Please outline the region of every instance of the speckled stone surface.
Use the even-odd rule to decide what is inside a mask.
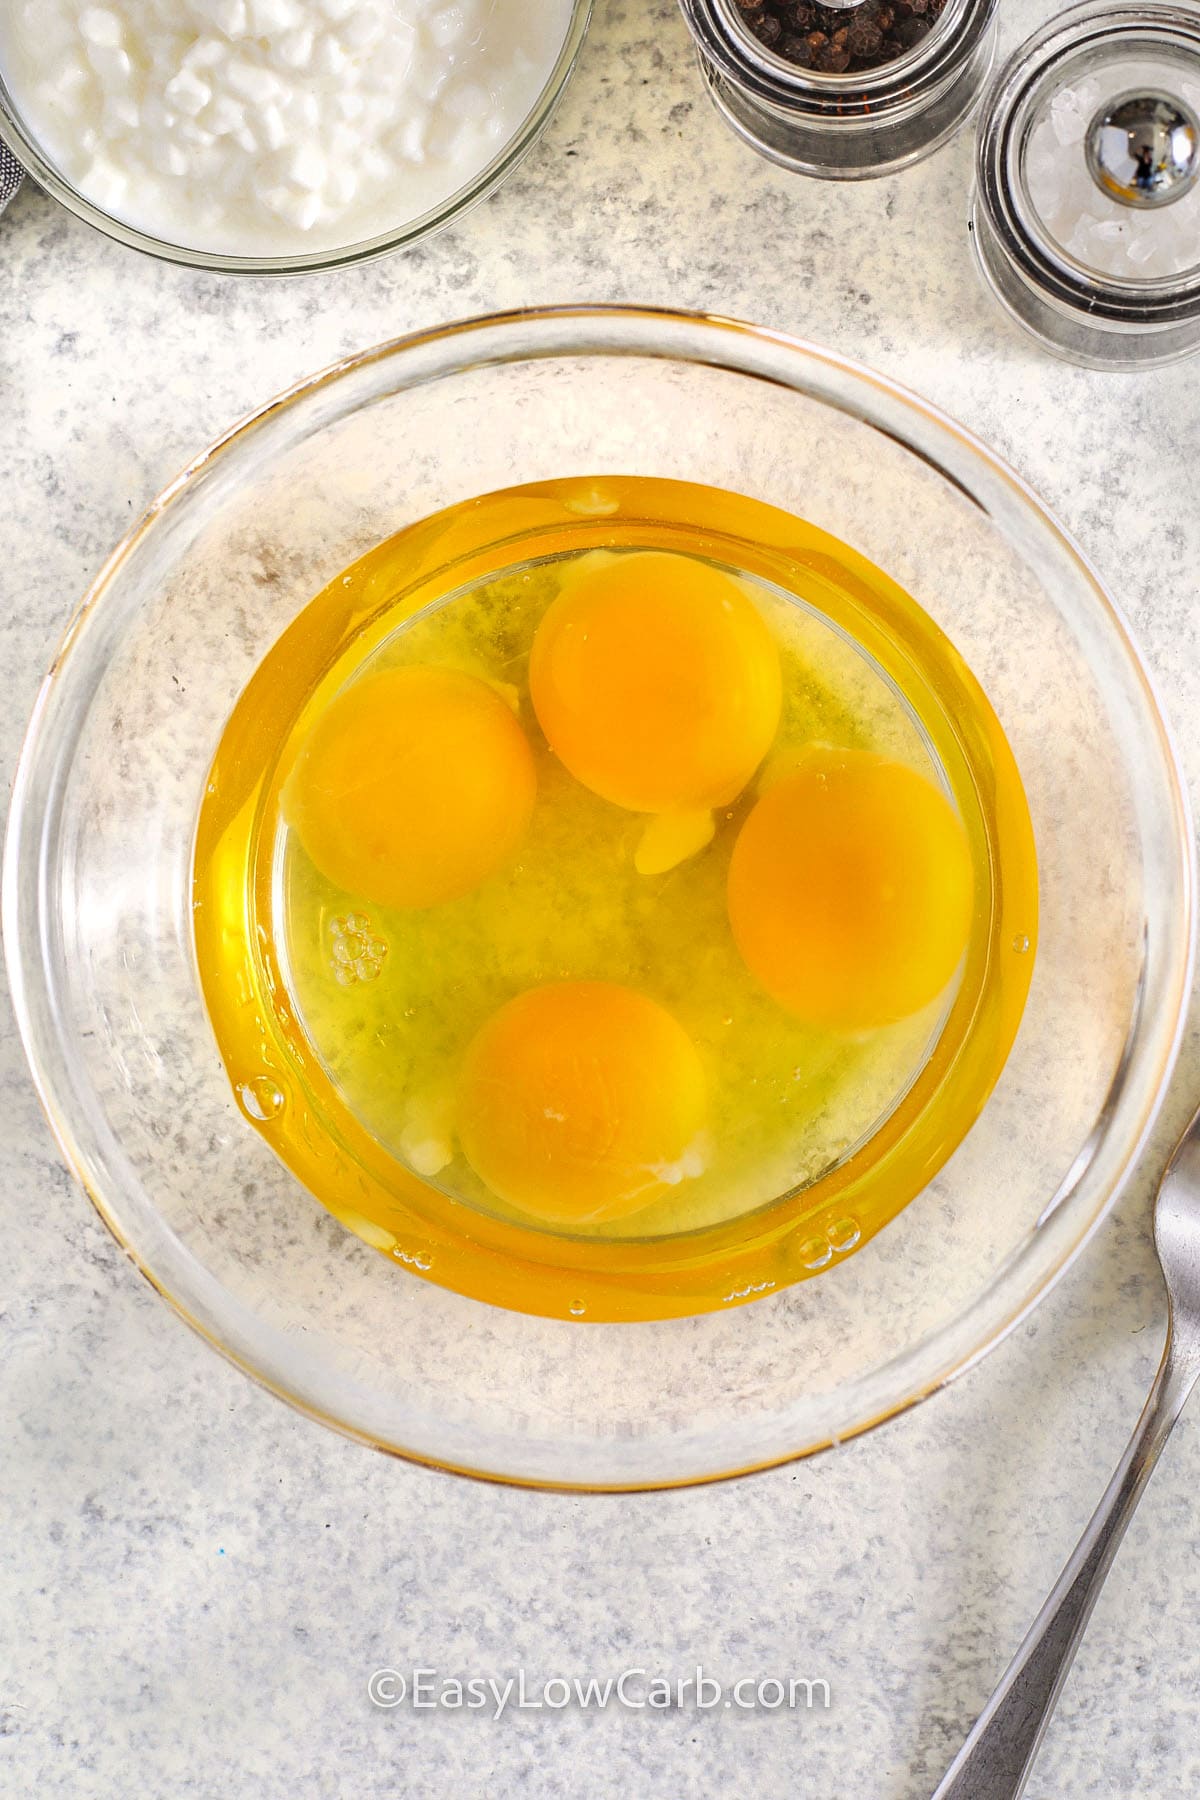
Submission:
[[[1147,1233],[1155,1167],[1200,1092],[1200,1044],[1194,1024],[1150,1156],[1102,1232],[1035,1316],[976,1371],[910,1415],[834,1454],[725,1487],[628,1498],[570,1497],[501,1490],[394,1463],[326,1434],[256,1389],[185,1330],[134,1273],[61,1167],[7,1022],[0,1048],[5,1253],[0,1336],[0,1793],[51,1797],[208,1796],[629,1795],[927,1796],[1083,1525],[1135,1418],[1163,1337],[1164,1304]],[[576,79],[544,141],[506,188],[453,231],[407,255],[359,271],[283,284],[222,281],[139,260],[76,223],[27,184],[0,223],[0,664],[6,676],[0,750],[9,773],[39,678],[73,604],[129,521],[205,440],[272,392],[345,352],[413,327],[517,302],[626,299],[707,307],[795,331],[882,368],[948,408],[1009,457],[1074,531],[1132,617],[1177,730],[1194,798],[1200,795],[1200,519],[1188,481],[1200,418],[1199,363],[1138,378],[1089,374],[1047,359],[1003,322],[976,282],[965,231],[971,133],[903,177],[845,188],[795,180],[738,146],[707,108],[682,25],[670,0],[602,0]],[[1034,1800],[1070,1795],[1189,1800],[1200,1790],[1200,1423],[1192,1415],[1179,1428],[1109,1581],[1028,1791]],[[366,1679],[379,1666],[485,1678],[525,1666],[531,1690],[555,1675],[689,1674],[699,1662],[714,1677],[805,1676],[830,1683],[828,1710],[655,1709],[458,1711],[373,1707]],[[1039,8],[1016,0],[1003,13],[1006,46],[1038,22]]]

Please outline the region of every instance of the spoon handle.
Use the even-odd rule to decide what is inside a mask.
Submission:
[[[1016,1800],[1022,1791],[1085,1628],[1122,1537],[1162,1449],[1200,1373],[1200,1360],[1177,1355],[1171,1325],[1157,1376],[1129,1444],[1091,1521],[1020,1647],[933,1796],[933,1800]]]

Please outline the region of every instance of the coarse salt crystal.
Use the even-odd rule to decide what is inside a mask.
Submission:
[[[1077,95],[1071,90],[1063,89],[1054,96],[1050,106],[1050,118],[1055,137],[1060,146],[1067,147],[1082,141],[1085,124]]]

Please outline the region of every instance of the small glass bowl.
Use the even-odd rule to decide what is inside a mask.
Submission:
[[[1152,1123],[1178,1047],[1191,969],[1193,852],[1188,806],[1167,730],[1125,623],[1084,560],[1019,479],[959,426],[882,377],[785,336],[720,319],[628,308],[574,308],[495,316],[412,336],[346,360],[261,409],[189,466],[110,559],[70,626],[43,686],[16,777],[4,865],[3,924],[14,1006],[36,1082],[66,1158],[127,1253],[182,1315],[237,1364],[309,1414],[381,1448],[447,1467],[527,1483],[606,1489],[669,1485],[743,1471],[840,1441],[912,1403],[976,1360],[1046,1291],[1112,1202]],[[209,769],[229,711],[267,649],[319,589],[374,543],[441,508],[518,481],[542,482],[568,474],[656,476],[708,483],[785,508],[840,538],[898,581],[952,639],[984,687],[1019,764],[1039,852],[1039,945],[1021,1028],[998,1084],[960,1148],[888,1227],[860,1248],[836,1220],[826,1235],[828,1267],[814,1279],[697,1317],[613,1324],[504,1311],[420,1279],[422,1245],[406,1240],[387,1258],[342,1227],[288,1172],[236,1103],[201,998],[192,933],[192,846]]]
[[[430,210],[398,222],[394,228],[370,238],[335,247],[287,255],[249,256],[209,252],[150,236],[98,206],[74,185],[44,151],[28,125],[0,67],[0,136],[35,181],[48,193],[84,221],[124,245],[166,261],[220,273],[262,276],[312,273],[364,263],[406,247],[449,226],[497,188],[515,170],[546,128],[573,70],[589,24],[593,0],[574,0],[572,15],[558,58],[537,100],[508,142],[464,185]]]
[[[1061,14],[1022,45],[997,76],[985,99],[977,141],[972,233],[977,261],[986,285],[1009,316],[1050,352],[1085,366],[1110,370],[1149,368],[1176,361],[1200,348],[1200,231],[1195,230],[1200,190],[1186,197],[1193,217],[1185,235],[1195,244],[1182,269],[1170,275],[1141,276],[1133,262],[1119,274],[1095,264],[1038,198],[1035,160],[1039,133],[1048,131],[1056,98],[1091,92],[1076,140],[1060,144],[1065,182],[1074,159],[1076,182],[1087,184],[1085,132],[1092,115],[1131,91],[1176,94],[1185,102],[1200,97],[1200,10],[1176,5],[1108,4],[1106,0],[1090,0]],[[1179,230],[1180,219],[1171,204],[1140,216],[1095,189],[1089,200],[1111,231],[1150,231]]]
[[[918,161],[948,140],[967,119],[992,66],[996,0],[951,0],[931,31],[906,53],[876,69],[834,75],[797,67],[754,38],[731,0],[679,0],[691,33],[710,98],[735,133],[767,158],[798,173],[833,179],[858,179],[888,174]],[[851,6],[844,10],[848,24],[856,10]]]
[[[653,497],[607,473],[598,480],[524,489],[517,504],[475,498],[464,516],[433,515],[358,586],[350,571],[280,637],[236,702],[197,827],[192,901],[203,992],[231,1085],[271,1148],[344,1224],[430,1280],[499,1307],[603,1323],[656,1320],[724,1309],[820,1275],[836,1260],[859,1252],[929,1181],[967,1134],[1003,1069],[1017,1033],[1036,955],[1038,891],[1036,851],[1013,754],[970,673],[941,632],[848,547],[788,513],[706,486]],[[750,1197],[699,1185],[647,1209],[583,1232],[517,1213],[475,1185],[452,1154],[427,1178],[396,1147],[401,1117],[379,1093],[367,1119],[337,1070],[347,1046],[337,1033],[389,1027],[360,987],[335,1031],[325,1014],[333,919],[353,938],[378,936],[395,982],[412,957],[414,919],[364,899],[361,915],[310,897],[304,920],[321,919],[316,977],[306,932],[284,902],[283,777],[294,744],[327,696],[401,644],[405,630],[434,631],[440,601],[500,567],[534,569],[547,557],[646,544],[647,527],[740,572],[756,589],[783,647],[809,605],[828,654],[852,644],[856,673],[835,676],[847,712],[870,708],[877,747],[883,734],[941,787],[961,821],[973,861],[973,912],[959,971],[941,1001],[901,1028],[907,1049],[887,1057],[886,1093],[871,1080],[872,1104],[795,1178],[770,1117],[780,1100],[762,1101],[771,1076],[751,1077],[737,1136],[755,1115],[775,1154],[759,1138],[756,1177],[773,1161],[773,1182]],[[689,992],[718,957],[727,926],[723,904],[694,927],[717,942],[643,952],[635,980],[694,1032],[715,1087],[723,1064],[745,1053],[725,1031],[748,1009],[727,966],[724,1027],[689,1007]],[[560,977],[630,975],[631,962],[562,942],[562,888],[546,949]],[[510,966],[502,985],[459,983],[458,1025],[473,1030],[520,978]],[[738,826],[736,801],[716,814],[716,841],[698,862],[716,880]],[[527,720],[531,700],[505,627],[505,656],[490,671],[512,685]],[[486,889],[521,909],[514,873]],[[416,996],[404,1019],[430,1018],[435,1039],[437,1007]],[[457,1050],[443,1040],[440,1080],[448,1079]],[[604,906],[594,887],[577,893],[574,906]],[[608,817],[613,854],[628,813]],[[801,666],[823,654],[806,634]],[[428,1068],[407,1103],[432,1092]],[[805,1119],[792,1143],[797,1152],[816,1121]],[[475,960],[488,965],[489,929]]]

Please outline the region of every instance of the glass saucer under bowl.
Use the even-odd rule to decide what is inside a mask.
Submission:
[[[177,1309],[239,1365],[310,1414],[381,1448],[454,1469],[520,1482],[598,1488],[658,1486],[728,1475],[817,1449],[896,1413],[972,1362],[1042,1295],[1109,1206],[1151,1123],[1177,1048],[1191,957],[1191,839],[1186,803],[1165,725],[1122,619],[1075,548],[1012,473],[937,411],[869,372],[794,340],[723,320],[635,309],[568,308],[483,319],[405,339],[343,362],[263,409],[193,463],[113,556],[73,623],[41,694],[18,774],[5,864],[4,925],[16,1009],[36,1080],[65,1154],[121,1243]],[[213,1043],[194,964],[190,918],[192,833],[214,747],[232,704],[265,651],[316,590],[375,541],[454,502],[517,480],[549,481],[568,472],[657,474],[732,489],[799,514],[853,546],[900,583],[948,634],[983,684],[1020,765],[1039,849],[1042,930],[1030,997],[1013,1053],[977,1124],[941,1172],[877,1238],[804,1283],[698,1317],[614,1325],[501,1311],[416,1278],[343,1230],[282,1166],[239,1111]]]

